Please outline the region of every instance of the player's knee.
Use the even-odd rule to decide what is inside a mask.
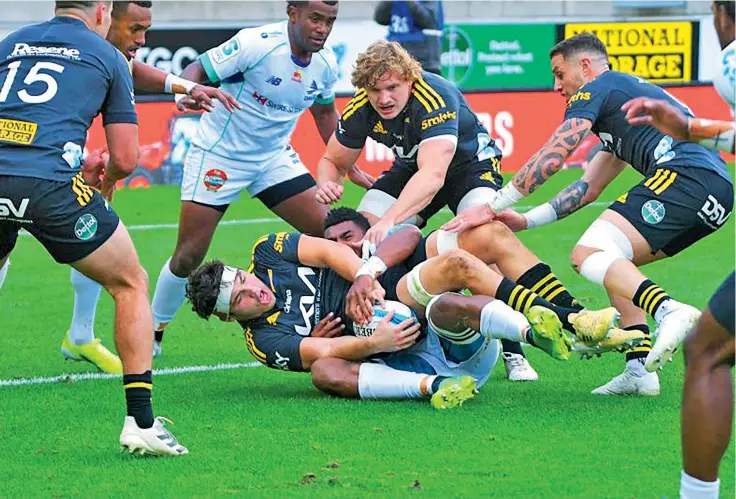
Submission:
[[[570,255],[570,260],[571,264],[575,270],[579,273],[580,272],[580,268],[587,257],[600,250],[581,245],[576,245],[573,249]]]
[[[461,249],[450,249],[441,256],[442,260],[441,275],[446,277],[448,282],[452,283],[455,287],[459,286],[464,287],[466,282],[474,274],[475,263],[472,257],[468,252]]]
[[[341,396],[348,396],[351,375],[351,371],[348,363],[340,359],[332,358],[319,359],[312,364],[311,371],[312,381],[315,387],[324,392],[332,395]],[[354,377],[357,379],[357,372]]]
[[[446,327],[447,324],[455,323],[458,317],[465,315],[465,306],[462,294],[449,292],[439,296],[431,302],[431,306],[427,310],[427,316],[432,322],[440,327]]]

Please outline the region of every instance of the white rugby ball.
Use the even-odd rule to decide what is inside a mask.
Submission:
[[[363,336],[365,337],[373,335],[380,321],[387,315],[390,310],[394,310],[394,314],[390,321],[393,324],[398,324],[410,318],[418,319],[416,315],[410,307],[398,301],[385,300],[385,306],[375,305],[373,309],[373,316],[370,322],[366,324],[358,324],[353,321],[353,329],[355,336]]]

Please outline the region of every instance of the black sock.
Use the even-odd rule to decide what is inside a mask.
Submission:
[[[531,328],[528,328],[525,334],[527,343],[533,346],[537,347],[536,343],[534,342],[533,335]]]
[[[581,310],[583,308],[558,279],[547,264],[540,262],[522,274],[516,282],[520,285],[536,293],[542,298],[556,305],[577,310]]]
[[[502,346],[503,352],[508,353],[516,354],[525,357],[521,345],[518,341],[514,341],[506,339],[501,339]]]
[[[574,309],[558,306],[540,297],[535,293],[517,284],[513,281],[504,277],[496,292],[496,298],[502,301],[515,310],[525,314],[531,306],[541,306],[552,310],[558,317],[562,323],[564,329],[574,334],[575,331],[568,318],[569,314],[578,312]]]
[[[124,374],[123,379],[127,409],[127,415],[134,417],[139,428],[149,428],[153,426],[154,420],[151,402],[152,382],[152,372],[149,370],[142,374]]]
[[[155,341],[159,342],[163,342],[162,341],[164,333],[164,330],[156,330],[154,331]]]
[[[653,283],[652,281],[647,279],[638,288],[632,300],[633,303],[653,317],[661,305],[666,301],[670,299],[669,295],[661,288]]]
[[[645,324],[640,325],[634,325],[622,328],[625,330],[639,330],[645,334],[645,340],[638,346],[625,352],[626,361],[637,359],[645,359],[651,350],[652,345],[649,327]]]
[[[438,376],[440,375],[436,376],[432,383],[431,388],[431,394],[433,394],[437,392],[439,388],[441,383],[449,377],[445,376]]]

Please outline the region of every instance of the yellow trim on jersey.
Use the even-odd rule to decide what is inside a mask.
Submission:
[[[265,235],[257,239],[252,248],[251,257],[251,262],[249,267],[248,268],[247,272],[251,273],[253,269],[255,264],[254,260],[255,256],[255,252],[258,246],[264,242],[268,240],[269,235]]]
[[[267,269],[267,272],[269,279],[271,289],[274,293],[276,292],[275,287],[273,281],[273,270],[271,269]]]
[[[419,92],[426,98],[426,100],[430,103],[434,110],[439,110],[440,108],[437,101],[424,87],[420,85],[416,82],[413,89]]]
[[[652,183],[649,187],[651,190],[656,192],[656,188],[657,189],[667,181],[669,176],[672,172],[669,170],[663,170],[663,173],[658,180]]]
[[[440,107],[446,107],[446,104],[444,100],[440,94],[436,91],[424,80],[420,78],[418,81],[419,84],[425,88],[436,98],[439,103]]]
[[[652,177],[646,180],[644,184],[646,187],[650,187],[653,182],[657,181],[663,172],[663,170],[662,169],[658,169],[655,173],[656,174]]]
[[[365,105],[368,101],[368,97],[366,96],[361,99],[356,101],[355,99],[348,104],[343,112],[342,119],[347,120],[351,116],[359,109]]]
[[[432,108],[426,100],[421,96],[417,90],[413,89],[412,91],[412,95],[414,95],[423,105],[428,113],[430,113],[433,111]]]
[[[139,382],[133,382],[135,383],[131,383],[124,385],[124,389],[140,388],[144,388],[150,390],[152,390],[152,385],[151,383]]]
[[[673,183],[676,178],[678,174],[675,172],[671,172],[671,173],[668,179],[658,188],[654,190],[655,194],[661,195],[659,194],[661,194]]]
[[[251,354],[260,362],[267,365],[267,358],[266,354],[259,350],[255,345],[252,330],[251,328],[246,328],[245,333],[246,345]]]

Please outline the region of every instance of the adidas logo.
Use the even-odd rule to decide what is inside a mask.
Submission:
[[[373,132],[375,133],[384,134],[388,134],[388,131],[385,130],[381,121],[378,121],[374,127],[373,128]]]

